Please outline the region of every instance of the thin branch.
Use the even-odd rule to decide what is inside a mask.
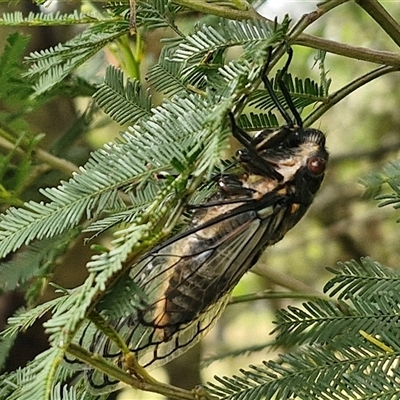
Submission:
[[[125,67],[126,72],[129,77],[140,80],[140,63],[133,53],[130,42],[127,36],[125,35],[116,40],[119,42],[119,49],[123,56],[123,63]],[[140,40],[140,35],[138,32],[136,35],[136,50],[140,52],[139,48],[141,47]]]
[[[15,193],[16,196],[20,196],[23,193],[41,176],[52,169],[51,165],[44,163],[42,163],[37,165],[30,168],[29,174]],[[18,205],[20,206],[24,206],[25,202],[24,203],[21,199],[21,204]]]
[[[304,16],[292,31],[290,35],[290,43],[309,47],[350,58],[376,63],[380,65],[384,64],[393,66],[400,67],[400,58],[399,54],[385,51],[374,50],[367,48],[352,46],[302,33],[307,27],[327,12],[331,10],[335,7],[346,2],[348,0],[332,0],[319,5],[317,10]],[[395,30],[394,24],[398,27],[397,22],[393,21],[391,31],[393,35]],[[366,2],[376,4],[376,0],[360,0],[360,2]],[[385,25],[389,25],[387,21],[391,18],[386,12],[385,19]]]
[[[172,3],[206,14],[209,14],[224,18],[237,20],[254,19],[262,19],[262,15],[258,14],[249,4],[247,9],[240,9],[228,7],[224,7],[220,5],[215,4],[206,2],[202,0],[172,0]]]
[[[382,66],[369,72],[353,81],[328,97],[325,102],[309,115],[304,121],[304,126],[310,126],[316,121],[331,108],[341,100],[361,87],[377,78],[389,73],[400,70],[400,66],[398,67],[386,66]]]
[[[356,5],[357,4],[365,10],[378,24],[399,47],[400,45],[400,26],[392,17],[382,6],[377,0],[355,0]]]
[[[66,174],[71,176],[72,172],[80,172],[79,168],[73,163],[69,161],[55,156],[41,149],[36,149],[33,153],[35,157],[41,161],[46,163],[51,166],[66,173]],[[15,144],[0,136],[0,147],[1,147],[7,150],[13,151],[17,154],[21,156],[25,154],[24,150],[20,147],[16,148]]]
[[[348,0],[329,0],[322,3],[318,4],[316,10],[310,13],[304,15],[292,29],[289,35],[291,41],[295,40],[306,28],[329,11],[336,7],[350,1]]]
[[[330,40],[317,37],[312,35],[302,34],[291,44],[309,47],[353,59],[375,63],[380,65],[384,64],[389,66],[400,67],[400,54],[386,51],[372,50],[372,49],[349,45]]]
[[[111,363],[99,355],[93,354],[81,347],[75,344],[70,344],[66,351],[81,361],[106,374],[111,377],[116,379],[134,388],[155,393],[158,393],[168,397],[184,400],[199,400],[214,399],[210,395],[206,394],[204,390],[200,393],[198,390],[190,391],[164,383],[154,381],[148,382],[133,376],[127,373],[122,369]]]
[[[70,176],[74,172],[80,173],[79,168],[73,163],[69,161],[55,156],[41,149],[37,149],[34,154],[38,159],[50,165],[56,169],[63,171]]]
[[[276,291],[268,290],[256,293],[252,293],[238,296],[234,296],[229,302],[229,305],[236,304],[258,300],[273,299],[294,299],[315,300],[320,299],[327,300],[331,300],[329,297],[321,293],[319,295],[315,294],[310,294],[310,291],[305,292],[298,292]]]
[[[236,8],[240,10],[246,10],[250,8],[251,8],[251,6],[248,1],[244,0],[231,0],[235,5]]]
[[[270,282],[290,290],[294,292],[301,292],[308,293],[308,295],[313,295],[319,297],[324,296],[323,293],[304,283],[296,279],[285,274],[279,272],[270,268],[264,263],[258,262],[251,270],[251,271],[265,278]]]

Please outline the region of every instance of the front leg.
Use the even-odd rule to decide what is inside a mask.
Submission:
[[[218,181],[218,186],[223,197],[228,199],[233,197],[237,197],[247,199],[252,198],[252,196],[255,191],[252,189],[244,187],[241,179],[237,175],[231,174],[226,174],[221,177]]]

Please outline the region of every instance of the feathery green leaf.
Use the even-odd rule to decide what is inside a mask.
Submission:
[[[97,13],[84,13],[74,10],[74,12],[69,14],[59,13],[61,12],[49,13],[37,13],[31,12],[25,17],[22,12],[18,11],[11,13],[2,13],[0,20],[0,26],[54,26],[78,24],[86,24],[93,23],[94,20],[107,20],[107,18],[103,18]],[[117,18],[112,17],[113,23]]]
[[[368,257],[361,258],[361,264],[353,260],[345,263],[341,262],[338,263],[339,269],[335,269],[329,268],[329,271],[335,274],[335,277],[328,281],[324,288],[325,292],[329,293],[331,297],[336,296],[340,299],[345,299],[354,298],[356,295],[367,300],[374,299],[382,293],[386,293],[392,296],[396,296],[397,289],[400,287],[400,277],[398,273],[385,267]]]
[[[267,21],[263,20],[241,21],[221,20],[217,28],[211,26],[203,25],[193,34],[188,36],[180,43],[175,55],[174,60],[181,62],[199,62],[206,54],[214,52],[221,49],[234,46],[244,46],[247,50],[251,50],[250,46],[255,44],[257,45],[262,41],[267,41],[276,42],[283,37],[287,29],[287,21],[283,22],[280,27],[276,29],[274,25]]]
[[[89,27],[79,35],[64,44],[60,44],[53,48],[48,49],[31,53],[27,60],[32,65],[26,75],[28,77],[39,77],[38,82],[35,87],[35,91],[36,95],[40,95],[51,89],[74,70],[91,57],[107,44],[126,33],[129,27],[127,21],[114,21],[110,22],[101,22],[95,25]]]
[[[123,72],[109,65],[106,71],[106,75],[104,81],[93,96],[99,106],[117,122],[122,125],[126,123],[135,124],[144,116],[151,117],[151,96],[148,89],[145,93],[139,82],[132,80],[128,80],[124,83],[125,80]]]

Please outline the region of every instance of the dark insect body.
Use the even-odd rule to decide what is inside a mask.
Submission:
[[[325,135],[318,130],[303,128],[296,110],[289,104],[297,124],[290,123],[276,130],[265,130],[252,138],[232,121],[234,135],[245,147],[237,153],[242,169],[241,173],[223,175],[218,182],[219,190],[201,207],[195,211],[190,225],[186,231],[163,243],[146,254],[141,261],[133,266],[129,275],[147,295],[148,302],[131,315],[111,323],[124,339],[143,367],[162,365],[176,357],[198,342],[203,335],[209,331],[227,304],[231,291],[241,278],[255,263],[264,249],[280,240],[302,217],[309,207],[322,182],[328,157],[325,147]],[[122,351],[102,333],[97,332],[88,349],[122,365]],[[90,387],[98,391],[111,391],[117,382],[94,370],[88,370],[86,376]],[[268,90],[269,82],[264,80]]]

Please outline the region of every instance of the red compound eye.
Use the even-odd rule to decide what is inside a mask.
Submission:
[[[322,174],[325,170],[326,166],[326,161],[324,158],[320,157],[312,157],[308,160],[307,164],[308,168],[313,174],[317,175],[317,176]]]

